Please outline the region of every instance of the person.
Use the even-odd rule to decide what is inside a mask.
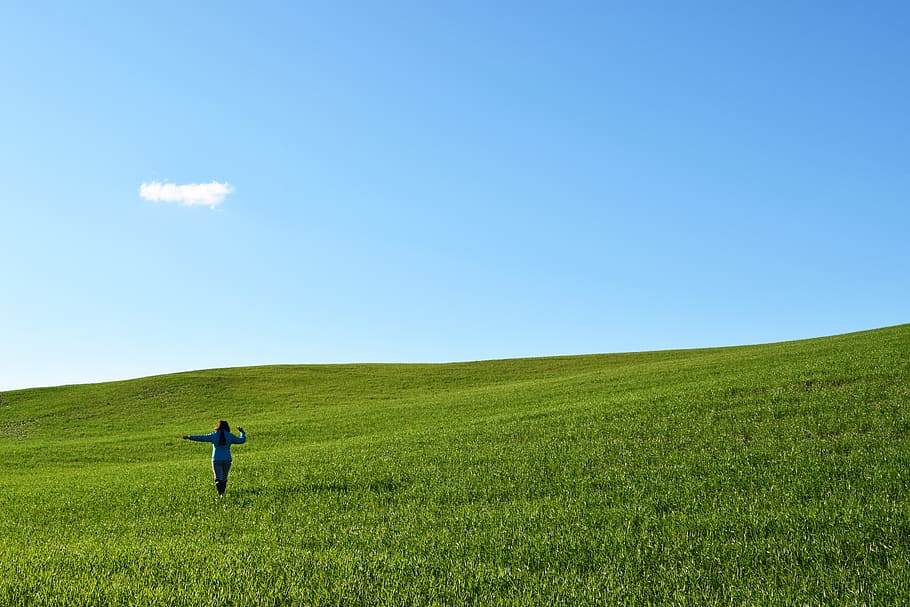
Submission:
[[[183,435],[182,439],[187,440],[212,443],[212,466],[216,489],[220,497],[224,495],[232,462],[230,447],[233,444],[242,444],[246,442],[246,433],[242,427],[238,427],[239,436],[232,434],[228,422],[223,420],[217,423],[214,431],[204,435]]]

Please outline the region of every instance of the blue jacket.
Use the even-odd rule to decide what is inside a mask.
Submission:
[[[241,431],[239,437],[229,432],[224,432],[224,445],[218,445],[220,435],[221,431],[215,431],[205,435],[189,435],[189,440],[204,442],[209,442],[213,443],[212,461],[228,462],[232,460],[230,449],[231,444],[241,444],[246,442],[246,433]]]

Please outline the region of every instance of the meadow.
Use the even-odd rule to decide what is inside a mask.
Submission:
[[[0,392],[0,606],[211,605],[896,605],[910,602],[910,326],[904,326],[796,342],[726,348],[425,365],[370,364],[253,367],[200,371],[110,383]],[[233,449],[234,463],[225,499],[217,499],[209,468],[210,445],[180,441],[181,434],[207,433],[220,418],[245,427],[250,441]]]

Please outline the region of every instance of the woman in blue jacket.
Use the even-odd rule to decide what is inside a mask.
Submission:
[[[223,496],[226,488],[228,476],[232,461],[230,446],[234,444],[241,444],[246,442],[246,434],[242,427],[238,427],[239,437],[230,432],[230,427],[227,421],[222,420],[218,422],[213,432],[205,435],[184,435],[182,439],[203,442],[209,442],[213,444],[212,459],[212,466],[215,479],[215,483],[219,496]]]

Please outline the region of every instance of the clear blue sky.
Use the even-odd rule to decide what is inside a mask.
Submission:
[[[903,2],[322,2],[117,2],[22,2],[3,8],[0,28],[0,389],[99,381],[213,367],[281,363],[446,361],[748,344],[826,335],[910,322],[910,209],[910,4]],[[142,187],[221,194],[203,205],[140,196]]]

